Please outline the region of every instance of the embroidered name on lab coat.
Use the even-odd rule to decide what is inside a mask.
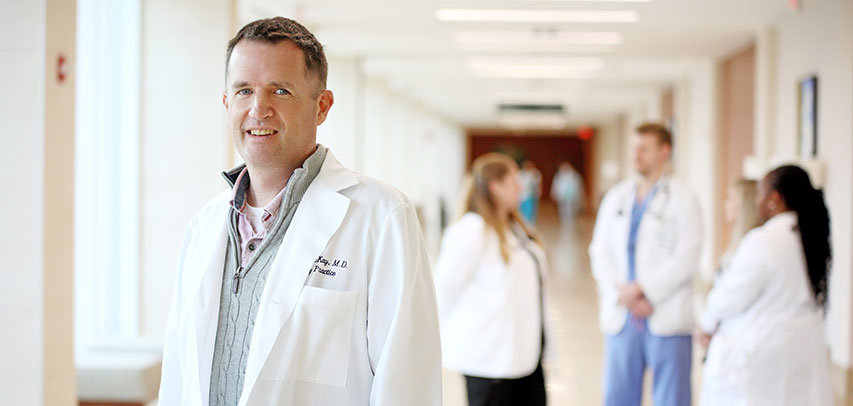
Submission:
[[[346,260],[325,258],[321,255],[314,263],[309,273],[310,274],[316,272],[329,276],[336,276],[338,272],[348,268],[348,263]]]

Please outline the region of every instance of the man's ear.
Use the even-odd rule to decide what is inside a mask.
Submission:
[[[318,126],[322,124],[325,121],[329,111],[334,103],[334,97],[333,93],[329,90],[323,90],[317,99],[318,107],[318,111],[317,115],[316,124]]]
[[[667,156],[671,161],[672,158],[672,148],[671,144],[663,143],[663,148],[665,149]]]
[[[228,100],[227,95],[225,91],[223,91],[222,96],[222,102],[225,109],[228,109]]]

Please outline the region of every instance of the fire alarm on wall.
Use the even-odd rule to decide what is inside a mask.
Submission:
[[[585,125],[583,125],[577,128],[577,134],[580,139],[585,141],[589,140],[594,136],[595,132],[595,131],[592,127]]]
[[[63,54],[59,54],[57,58],[57,79],[58,83],[63,84],[68,75],[68,67],[67,58]]]

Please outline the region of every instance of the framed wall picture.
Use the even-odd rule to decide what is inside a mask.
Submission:
[[[817,155],[817,91],[818,81],[816,76],[811,76],[800,80],[798,90],[798,136],[799,154],[803,157],[813,157]]]

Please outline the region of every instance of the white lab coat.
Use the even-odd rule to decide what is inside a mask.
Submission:
[[[829,376],[828,356],[824,338],[822,317],[810,288],[803,249],[796,226],[798,217],[793,213],[783,213],[775,216],[763,226],[753,230],[742,239],[729,266],[723,272],[709,295],[707,307],[701,319],[701,330],[710,333],[720,328],[712,338],[704,370],[701,404],[706,406],[807,405],[832,405],[833,399]]]
[[[552,200],[560,205],[561,207],[566,206],[573,208],[577,206],[582,201],[583,187],[582,180],[576,171],[570,169],[566,170],[559,170],[554,176],[550,193]]]
[[[470,376],[511,379],[524,377],[533,373],[540,361],[543,325],[540,316],[540,280],[536,273],[540,271],[543,287],[546,283],[547,260],[543,250],[535,243],[529,242],[528,247],[540,263],[538,269],[529,252],[522,248],[518,239],[510,232],[508,236],[511,252],[509,263],[505,263],[501,257],[497,232],[487,228],[481,216],[475,213],[467,213],[445,231],[435,271],[441,328],[444,367]],[[545,309],[545,331],[548,335],[547,297],[542,297]],[[555,340],[547,338],[545,356],[551,353]]]
[[[274,260],[261,297],[245,371],[245,381],[239,405],[389,405],[441,405],[440,341],[434,290],[426,248],[412,204],[397,190],[343,168],[330,151],[317,177],[307,189]],[[208,404],[211,369],[226,248],[230,192],[223,192],[202,208],[187,228],[178,264],[175,290],[165,343],[160,400],[160,406],[192,406]]]
[[[666,176],[659,181],[658,189],[647,207],[638,231],[635,264],[637,281],[654,310],[648,322],[650,332],[656,336],[688,335],[692,333],[693,326],[692,303],[692,278],[697,270],[702,246],[702,225],[699,204],[688,188],[676,180]],[[628,281],[628,247],[631,213],[636,196],[638,179],[629,179],[618,184],[607,192],[600,206],[589,252],[593,276],[598,282],[600,328],[604,334],[617,334],[624,326],[628,313],[627,308],[618,303],[619,288]]]

